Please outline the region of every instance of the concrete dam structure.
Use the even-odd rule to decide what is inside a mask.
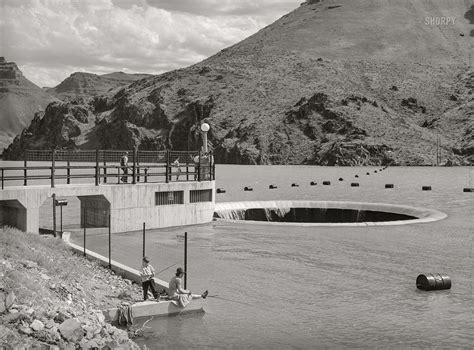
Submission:
[[[39,233],[40,225],[40,208],[45,201],[60,197],[77,197],[80,201],[80,211],[76,215],[81,217],[81,227],[109,227],[112,233],[138,230],[142,223],[146,222],[148,228],[158,228],[205,223],[212,221],[215,204],[215,182],[214,165],[207,158],[198,156],[197,163],[188,162],[194,156],[183,152],[179,154],[166,154],[164,163],[138,164],[139,155],[134,155],[133,164],[126,184],[121,181],[124,176],[120,167],[107,165],[105,161],[97,160],[96,165],[71,166],[68,161],[67,166],[59,166],[53,157],[52,167],[34,167],[2,168],[2,188],[0,192],[0,224],[15,227],[26,232]],[[83,178],[95,179],[94,183],[84,183],[70,184],[78,173]],[[182,164],[175,169],[171,167],[169,159],[179,159],[183,159]],[[39,178],[46,180],[49,184],[32,184]],[[83,173],[88,167],[93,171],[90,175]],[[10,180],[14,183],[10,186],[4,186],[4,182]],[[40,170],[46,170],[47,175],[38,175]],[[138,176],[140,167],[142,171],[141,180]],[[142,176],[145,168],[146,177]],[[6,175],[9,170],[12,175]]]

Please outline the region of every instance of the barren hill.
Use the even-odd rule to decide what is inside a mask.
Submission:
[[[63,100],[73,99],[79,97],[89,97],[106,93],[112,89],[130,84],[131,82],[152,76],[148,74],[129,74],[121,72],[117,72],[101,75],[92,74],[92,73],[77,72],[72,74],[58,85],[56,87],[47,89],[47,92]]]
[[[138,81],[116,92],[96,97],[83,104],[52,104],[45,115],[30,126],[31,138],[18,138],[5,154],[11,157],[18,156],[23,148],[30,145],[55,146],[70,148],[126,148],[138,146],[142,149],[159,149],[169,147],[179,150],[199,147],[198,126],[204,120],[211,125],[209,139],[219,162],[239,163],[346,164],[431,164],[435,161],[436,143],[440,138],[444,159],[459,164],[473,162],[473,128],[474,73],[472,69],[474,1],[460,0],[330,0],[324,1],[309,1],[252,36],[194,66]],[[61,126],[61,136],[51,134],[43,125],[52,125],[53,121]],[[72,135],[67,125],[78,125]]]
[[[24,77],[22,73],[15,63],[6,61],[4,57],[0,57],[0,150],[7,146],[22,129],[28,126],[36,112],[42,110],[51,102],[55,100],[54,97],[46,93],[39,87]]]

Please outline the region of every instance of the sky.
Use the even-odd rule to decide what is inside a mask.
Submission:
[[[299,6],[303,0],[0,0],[0,56],[4,56],[7,61],[17,63],[25,77],[42,87],[54,87],[74,72],[85,72],[104,74],[119,71],[130,73],[146,73],[157,74],[194,64],[247,37]]]

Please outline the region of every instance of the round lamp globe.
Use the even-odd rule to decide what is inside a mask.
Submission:
[[[204,122],[201,126],[201,130],[204,132],[208,132],[210,128],[209,124],[205,123]]]

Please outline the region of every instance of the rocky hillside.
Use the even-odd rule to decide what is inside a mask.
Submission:
[[[127,85],[135,81],[152,76],[148,74],[129,74],[121,72],[117,72],[101,75],[91,74],[93,73],[75,72],[57,86],[46,90],[48,93],[53,95],[62,100],[68,100],[80,97],[88,97],[107,93],[109,90]]]
[[[245,40],[193,66],[135,82],[117,91],[88,99],[50,105],[44,114],[38,114],[32,122],[4,153],[9,158],[20,157],[25,148],[125,148],[158,149],[169,148],[181,150],[197,148],[200,141],[198,127],[204,120],[210,124],[209,140],[217,162],[251,164],[299,164],[346,165],[391,164],[426,165],[435,163],[437,139],[441,141],[443,160],[457,164],[473,163],[473,127],[474,75],[471,64],[474,15],[474,5],[464,0],[443,1],[393,0],[311,0]],[[436,18],[444,18],[444,25],[436,25]]]
[[[139,329],[128,328],[129,332],[116,328],[105,322],[102,310],[120,306],[125,301],[140,300],[142,291],[139,286],[121,278],[110,271],[73,253],[61,239],[30,234],[9,228],[0,228],[0,348],[17,349],[140,349],[129,337],[139,334]]]
[[[35,113],[44,109],[51,102],[56,99],[44,91],[39,87],[24,77],[16,64],[12,62],[7,62],[4,57],[0,57],[0,151],[12,142],[13,138],[29,125]]]

